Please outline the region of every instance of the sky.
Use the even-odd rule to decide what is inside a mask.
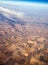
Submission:
[[[48,3],[48,0],[0,0],[1,1],[19,1],[30,2],[35,2],[44,3]]]

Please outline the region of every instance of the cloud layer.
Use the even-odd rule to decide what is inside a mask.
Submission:
[[[23,14],[25,13],[17,11],[13,11],[9,9],[2,7],[0,7],[0,11],[4,13],[4,14],[13,15],[19,18],[21,18],[25,15]]]

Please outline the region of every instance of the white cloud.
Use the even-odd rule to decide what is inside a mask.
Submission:
[[[1,7],[0,8],[0,12],[1,10],[4,14],[5,15],[11,15],[9,14],[17,16],[19,18],[20,18],[24,17],[24,13],[22,12],[17,11],[13,11],[9,9]]]

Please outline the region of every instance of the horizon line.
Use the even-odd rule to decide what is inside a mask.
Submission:
[[[23,1],[0,1],[0,3],[9,3],[7,2],[12,3],[23,3],[27,4],[27,3],[31,5],[32,4],[44,5],[48,5],[48,3],[47,3],[35,2]]]

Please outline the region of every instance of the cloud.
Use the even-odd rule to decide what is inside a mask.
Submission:
[[[24,13],[23,12],[15,11],[13,9],[13,11],[9,9],[2,7],[0,7],[0,11],[4,13],[4,15],[10,15],[10,14],[15,16],[19,18],[20,18],[24,17]]]

